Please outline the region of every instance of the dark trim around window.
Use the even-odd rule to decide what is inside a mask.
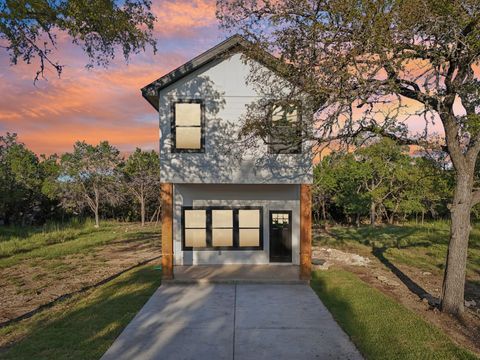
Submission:
[[[172,144],[171,153],[205,153],[205,105],[203,99],[180,99],[173,102],[171,106],[171,111],[172,117],[171,126]],[[200,149],[176,149],[176,116],[175,105],[178,103],[199,103],[201,110],[201,121],[200,125],[201,131],[201,145]]]
[[[181,239],[182,251],[209,251],[226,250],[231,251],[254,250],[263,250],[264,246],[263,231],[264,233],[263,214],[263,207],[259,206],[199,206],[182,206],[181,211]],[[207,246],[198,248],[190,247],[185,247],[185,210],[206,210],[206,242]],[[233,210],[233,246],[218,246],[216,247],[212,246],[212,210]],[[260,210],[259,246],[253,247],[239,246],[239,225],[238,218],[239,210]]]

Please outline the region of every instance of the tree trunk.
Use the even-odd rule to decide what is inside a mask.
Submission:
[[[391,216],[387,216],[387,220],[389,225],[393,225],[394,221],[394,213],[392,212]]]
[[[455,315],[460,315],[464,309],[464,293],[466,266],[468,245],[470,231],[471,201],[473,186],[473,169],[471,174],[458,174],[454,194],[453,202],[451,206],[451,229],[442,292],[442,300],[441,307],[442,311]]]
[[[95,218],[95,228],[98,228],[99,226],[99,193],[97,189],[94,190],[95,196],[95,206],[94,210]]]
[[[327,219],[326,210],[326,201],[322,201],[322,206],[321,204],[322,210],[322,216],[324,221],[328,220]]]
[[[373,227],[375,225],[376,219],[376,206],[375,202],[372,202],[370,208],[370,223]]]
[[[95,209],[94,213],[95,215],[95,223],[94,227],[97,228],[99,227],[99,214],[98,205]]]
[[[142,196],[140,201],[141,209],[141,225],[144,226],[145,224],[145,200],[143,196]]]

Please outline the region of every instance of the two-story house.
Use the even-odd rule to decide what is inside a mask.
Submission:
[[[253,66],[265,66],[265,70],[275,72],[274,76],[282,76],[246,51],[251,44],[239,36],[233,36],[143,88],[142,95],[158,111],[160,134],[160,167],[162,206],[162,257],[163,277],[170,280],[174,277],[175,267],[189,265],[264,264],[278,265],[287,264],[298,266],[300,279],[310,279],[311,249],[311,203],[312,161],[310,151],[301,145],[283,152],[282,147],[260,141],[254,150],[236,141],[249,105],[264,95],[248,80]],[[287,110],[277,106],[272,98],[272,121],[288,121],[294,126],[312,114],[302,110],[301,102]]]

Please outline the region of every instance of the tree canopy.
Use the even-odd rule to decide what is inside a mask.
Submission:
[[[115,57],[116,49],[120,49],[126,61],[131,54],[144,50],[148,46],[156,47],[152,34],[154,23],[156,19],[150,10],[151,0],[127,0],[123,1],[101,0],[5,0],[0,3],[0,38],[3,47],[9,55],[11,64],[17,64],[19,60],[30,64],[35,59],[39,61],[35,80],[44,75],[45,68],[50,66],[60,75],[64,66],[61,62],[55,58],[54,52],[63,33],[69,36],[73,44],[80,46],[89,59],[87,66],[91,67],[95,65],[106,66]]]
[[[315,1],[303,0],[263,1],[249,0],[218,0],[217,15],[224,28],[240,33],[254,43],[252,51],[265,48],[288,64],[282,73],[293,85],[285,96],[287,100],[306,92],[311,95],[314,104],[322,103],[313,122],[304,125],[304,139],[319,143],[334,140],[349,142],[369,139],[380,135],[397,140],[401,144],[413,144],[439,148],[447,152],[455,173],[455,188],[451,205],[451,233],[443,287],[442,309],[453,314],[462,314],[467,251],[472,207],[480,202],[480,189],[475,167],[480,150],[480,83],[478,74],[480,63],[480,2],[476,0],[323,0]],[[245,130],[255,134],[268,133],[268,121],[260,119],[253,112]],[[434,123],[441,123],[445,136],[435,144],[430,135]],[[256,71],[251,77],[254,81],[268,85],[269,77],[265,71]],[[422,131],[416,132],[409,129],[407,121],[414,121]]]

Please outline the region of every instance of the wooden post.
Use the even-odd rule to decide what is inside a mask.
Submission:
[[[300,187],[300,279],[305,280],[310,280],[311,276],[311,247],[312,229],[311,194],[311,185],[307,184],[301,184]]]
[[[161,210],[162,216],[162,231],[161,235],[162,245],[162,279],[173,279],[173,184],[169,183],[161,183],[161,198],[162,206]]]

